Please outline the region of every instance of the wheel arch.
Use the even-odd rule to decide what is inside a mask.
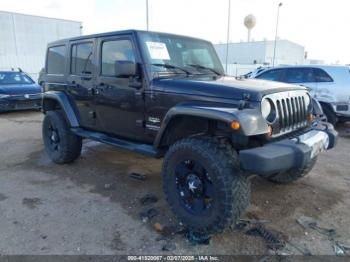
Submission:
[[[76,111],[66,94],[62,92],[56,91],[48,91],[43,94],[42,106],[42,110],[44,114],[48,111],[54,110],[58,110],[58,109],[62,110],[64,115],[67,122],[72,127],[79,127],[79,119],[78,119]]]
[[[267,133],[268,131],[268,127],[266,121],[261,117],[261,113],[254,109],[249,109],[239,110],[236,108],[221,108],[196,104],[187,104],[178,105],[170,109],[164,118],[155,140],[154,144],[155,148],[158,148],[169,145],[184,137],[201,133],[216,131],[217,128],[231,132],[230,125],[234,120],[239,121],[241,125],[241,129],[234,131],[241,135],[249,136]]]

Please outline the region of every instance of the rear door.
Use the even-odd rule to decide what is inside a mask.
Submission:
[[[131,61],[136,63],[140,63],[140,58],[132,35],[120,35],[111,37],[102,37],[98,39],[98,63],[99,67],[96,85],[98,92],[96,96],[96,108],[98,125],[100,129],[107,133],[131,139],[142,140],[145,135],[144,128],[144,107],[143,88],[141,79],[141,75],[134,77],[115,77],[115,63],[117,60],[122,61]]]
[[[313,68],[309,67],[304,67],[306,68],[300,67],[295,67],[293,68],[286,68],[283,75],[282,80],[284,82],[292,84],[300,85],[308,88],[310,95],[314,97],[316,95],[317,87],[317,83],[315,79]]]
[[[344,98],[344,90],[336,90],[336,87],[334,79],[324,70],[320,68],[314,68],[315,80],[316,78],[317,84],[317,91],[316,96],[323,101],[327,101],[334,100],[333,96],[342,99]]]
[[[67,78],[68,91],[75,101],[79,114],[80,123],[83,128],[95,129],[96,117],[96,108],[94,99],[95,95],[93,87],[95,78],[94,71],[95,49],[94,47],[95,39],[85,39],[83,40],[71,42],[69,47],[70,51],[69,55],[70,57],[69,70],[69,74]]]

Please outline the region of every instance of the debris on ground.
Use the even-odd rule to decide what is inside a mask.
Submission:
[[[146,179],[146,176],[143,174],[138,173],[134,172],[133,172],[129,174],[129,177],[136,180],[143,181]]]
[[[159,211],[154,208],[150,208],[146,210],[141,212],[140,215],[141,218],[144,223],[146,223],[146,222],[159,214]]]
[[[111,190],[115,188],[115,184],[113,183],[108,183],[104,184],[104,189],[109,190]]]
[[[209,245],[211,237],[210,235],[203,233],[191,231],[188,231],[186,234],[187,239],[191,244],[196,245]]]
[[[239,221],[243,223],[254,224],[262,224],[271,223],[271,221],[270,220],[258,219],[239,219]]]
[[[143,205],[147,205],[149,204],[156,203],[158,200],[157,196],[156,196],[152,194],[147,194],[140,199],[140,203]]]
[[[154,224],[154,227],[157,232],[162,232],[163,230],[163,226],[159,223],[158,222]]]
[[[338,256],[342,256],[346,254],[345,250],[339,245],[335,242],[334,242],[333,246],[335,254]]]
[[[299,224],[303,227],[312,229],[321,234],[326,236],[331,243],[332,243],[335,254],[338,256],[346,255],[348,252],[346,251],[350,251],[350,247],[347,246],[335,240],[337,236],[336,230],[331,228],[325,228],[318,226],[318,225],[315,219],[306,216],[302,216],[297,219],[297,223]]]
[[[176,248],[175,242],[174,244],[172,241],[167,241],[162,247],[162,251],[174,251]]]
[[[234,229],[241,231],[245,229],[248,225],[248,223],[244,222],[239,222],[235,224]]]
[[[268,220],[258,219],[239,219],[239,222],[236,223],[233,228],[234,229],[241,231],[245,229],[250,225],[259,224],[264,224],[272,222]]]
[[[181,225],[166,225],[164,226],[157,222],[157,223],[154,224],[154,227],[157,232],[161,233],[164,238],[168,239],[176,235],[177,234],[181,234],[185,235],[186,234],[188,230]]]
[[[168,226],[164,226],[162,231],[162,235],[168,237],[173,236],[177,234],[186,234],[188,230],[182,226],[180,225],[166,225]]]
[[[252,236],[258,236],[262,237],[265,241],[267,245],[268,248],[274,250],[278,250],[284,248],[286,244],[284,240],[282,238],[278,233],[275,233],[270,230],[266,229],[262,224],[258,224],[258,225],[246,231],[246,234]]]
[[[331,229],[325,228],[318,226],[316,220],[310,217],[305,216],[301,216],[296,220],[298,224],[299,224],[306,229],[308,229],[309,228],[314,230],[321,234],[322,234],[328,237],[330,239],[328,240],[333,240],[336,235],[336,231],[335,229]]]
[[[23,198],[22,200],[22,204],[27,206],[32,209],[36,208],[37,206],[41,204],[41,199],[39,198]]]

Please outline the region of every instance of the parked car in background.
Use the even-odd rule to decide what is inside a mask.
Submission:
[[[18,71],[10,70],[12,71],[0,71],[0,112],[11,111],[16,110],[37,109],[41,109],[41,87],[35,83],[30,76],[23,72],[19,69]]]
[[[268,69],[269,68],[271,67],[258,67],[258,68],[243,75],[240,77],[247,78],[255,78],[255,76]]]
[[[263,79],[266,80],[277,81],[301,85],[307,87],[311,95],[321,104],[323,111],[327,118],[328,122],[334,124],[339,121],[350,121],[350,67],[346,66],[328,65],[304,65],[302,66],[285,66],[272,68],[264,70],[251,78]]]

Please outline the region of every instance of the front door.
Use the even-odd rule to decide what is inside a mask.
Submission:
[[[94,91],[94,68],[93,64],[94,56],[94,40],[92,39],[90,40],[85,40],[78,42],[72,42],[70,45],[70,73],[67,79],[68,91],[71,96],[73,96],[73,100],[75,101],[79,114],[80,126],[91,129],[95,129],[96,114],[95,110]]]
[[[99,53],[98,58],[99,70],[96,82],[96,89],[98,93],[96,96],[96,109],[98,125],[103,132],[131,139],[142,140],[144,135],[144,107],[143,90],[140,76],[132,77],[115,77],[115,61],[131,61],[136,63],[140,62],[131,35],[124,35],[124,36],[100,38],[98,41]]]

